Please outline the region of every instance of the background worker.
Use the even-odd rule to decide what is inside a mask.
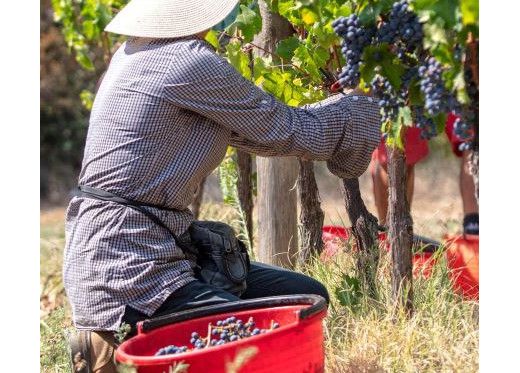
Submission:
[[[446,135],[448,136],[452,150],[455,156],[461,159],[461,163],[459,179],[459,184],[463,207],[463,212],[464,216],[463,221],[463,234],[478,235],[479,233],[479,212],[478,203],[475,194],[475,187],[473,177],[470,171],[470,167],[469,158],[471,154],[470,150],[461,151],[460,148],[464,141],[457,137],[454,131],[454,122],[458,118],[450,113],[447,120],[446,127]]]
[[[457,117],[449,112],[447,119],[445,132],[450,142],[453,153],[461,159],[461,163],[459,180],[459,184],[463,207],[463,219],[462,228],[464,234],[479,235],[479,224],[478,203],[474,191],[475,190],[473,178],[469,169],[469,164],[468,160],[471,153],[470,150],[462,151],[459,149],[463,141],[456,136],[453,131],[454,123]],[[371,170],[373,183],[373,189],[378,218],[381,225],[387,225],[389,181],[387,167],[387,155],[385,142],[382,138],[380,144],[373,154],[372,157],[373,162]],[[427,140],[421,138],[421,130],[414,127],[408,127],[406,133],[405,152],[407,168],[407,197],[411,210],[414,188],[414,178],[415,164],[427,157],[429,153]]]

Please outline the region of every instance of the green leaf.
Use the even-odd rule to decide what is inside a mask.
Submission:
[[[423,41],[425,49],[433,49],[437,47],[441,44],[447,44],[447,38],[445,29],[445,25],[444,21],[440,18],[435,18],[432,22],[428,22],[424,24],[423,28],[424,32],[424,37]]]
[[[327,60],[323,58],[328,55],[327,51],[324,52],[322,49],[318,48],[312,50],[305,44],[301,44],[295,49],[292,61],[295,65],[307,72],[311,77],[314,82],[321,82],[322,80],[320,72],[318,67],[324,67]]]
[[[350,4],[346,3],[344,3],[338,8],[337,9],[334,15],[335,18],[339,18],[341,16],[347,17],[351,15],[352,13],[352,8]]]
[[[458,1],[450,0],[438,0],[429,8],[434,11],[438,17],[442,18],[445,24],[447,29],[451,29],[456,25],[457,21],[457,15]]]
[[[287,61],[291,61],[292,58],[296,49],[300,44],[299,40],[295,37],[293,36],[282,40],[278,45],[276,52],[281,58]]]
[[[205,40],[211,44],[216,50],[219,50],[219,43],[218,39],[217,34],[214,30],[210,29],[205,38]]]
[[[377,23],[380,14],[385,12],[391,8],[393,1],[391,0],[383,0],[376,2],[370,2],[365,6],[364,6],[359,14],[359,19],[362,25],[366,26]]]
[[[478,0],[460,0],[461,5],[462,21],[463,25],[470,25],[474,24],[478,25],[479,21],[479,4]]]
[[[279,13],[278,6],[278,0],[266,0],[266,3],[269,9],[274,13]]]
[[[387,78],[394,89],[398,90],[401,84],[401,77],[406,68],[396,61],[395,55],[389,50],[387,43],[380,43],[382,44],[365,47],[362,57],[364,62],[360,70],[361,76],[365,82],[369,82],[374,78],[379,66],[381,75]]]
[[[242,51],[241,47],[241,43],[238,41],[234,41],[227,44],[226,49],[227,53],[227,57],[231,65],[237,69],[246,79],[250,80],[251,78],[250,60],[248,55]]]
[[[83,90],[80,94],[80,97],[82,105],[88,110],[90,111],[92,108],[93,103],[94,99],[94,95],[91,91],[87,90]]]
[[[293,83],[294,75],[290,72],[283,72],[279,69],[272,69],[270,72],[263,75],[264,80],[262,85],[264,90],[270,93],[284,103],[291,106],[297,106],[308,101],[304,94],[303,94],[305,90],[301,87]]]
[[[360,283],[358,279],[345,274],[342,276],[342,280],[340,286],[336,287],[334,293],[339,302],[342,306],[351,308],[356,306],[360,304],[360,300],[362,299],[363,295],[360,289]]]
[[[402,122],[402,124],[406,125],[407,126],[412,126],[413,124],[411,112],[410,108],[408,106],[404,106],[399,108],[398,120]]]
[[[471,103],[471,101],[467,92],[465,88],[463,88],[457,90],[457,94],[456,97],[459,102],[464,105],[467,105]]]
[[[386,77],[394,89],[398,91],[401,85],[401,77],[405,70],[405,69],[402,65],[395,63],[395,64],[388,61],[381,65],[382,71],[382,75]]]
[[[98,23],[98,27],[102,30],[104,29],[107,24],[111,21],[112,17],[112,15],[108,7],[100,2],[97,7]]]
[[[296,7],[294,1],[290,0],[278,0],[278,8],[279,14],[285,18],[291,23],[296,26],[300,26],[304,24]]]
[[[392,146],[399,148],[399,149],[404,150],[403,136],[402,135],[404,129],[403,126],[412,126],[413,124],[411,112],[408,106],[400,107],[399,110],[398,116],[395,120],[391,122],[389,130],[387,132],[389,135],[387,139],[387,145]]]
[[[77,61],[84,69],[89,70],[94,70],[94,66],[90,58],[88,57],[86,52],[82,50],[76,50],[76,59]]]
[[[269,55],[269,57],[258,57],[254,58],[253,67],[253,72],[255,84],[260,84],[263,79],[264,75],[270,72],[271,70],[272,59]]]
[[[442,113],[432,118],[434,122],[436,125],[437,133],[443,133],[445,129],[446,119],[447,121],[447,115],[444,113]]]
[[[87,39],[92,40],[96,35],[97,37],[97,29],[96,22],[92,20],[87,20],[83,22],[82,26],[83,32]]]
[[[418,106],[423,106],[423,102],[421,93],[420,88],[420,84],[419,79],[414,78],[410,83],[408,90],[408,98],[410,102],[411,105]]]
[[[232,34],[237,28],[241,30],[244,38],[244,42],[249,42],[253,39],[254,35],[260,32],[262,27],[262,20],[259,14],[245,5],[240,6],[241,11],[234,22],[225,30]]]
[[[319,20],[319,16],[311,9],[306,7],[301,10],[301,18],[306,25],[311,25],[318,21]]]

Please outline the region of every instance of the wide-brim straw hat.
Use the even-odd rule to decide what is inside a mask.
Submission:
[[[133,0],[126,5],[106,27],[104,31],[131,36],[155,38],[166,38],[181,37],[196,34],[211,28],[223,20],[238,4],[239,0]]]

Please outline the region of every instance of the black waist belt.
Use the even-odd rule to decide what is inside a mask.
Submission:
[[[155,208],[166,211],[177,211],[179,210],[166,208],[162,206],[151,204],[142,203],[124,198],[103,190],[86,186],[77,186],[80,192],[80,196],[93,199],[118,203],[129,207],[142,213],[154,222],[165,229],[174,237],[175,241],[179,242],[178,238],[170,228],[166,226],[162,220],[156,215],[145,208],[146,207]]]

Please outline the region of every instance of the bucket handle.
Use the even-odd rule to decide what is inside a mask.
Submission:
[[[307,304],[311,306],[299,311],[298,315],[300,320],[305,320],[327,308],[327,303],[323,297],[316,295],[292,295],[290,296],[278,296],[259,298],[247,300],[231,302],[197,308],[144,320],[137,323],[137,328],[138,334],[142,334],[162,326],[202,317],[233,311],[242,311],[251,309],[275,306],[282,306],[302,304]]]

